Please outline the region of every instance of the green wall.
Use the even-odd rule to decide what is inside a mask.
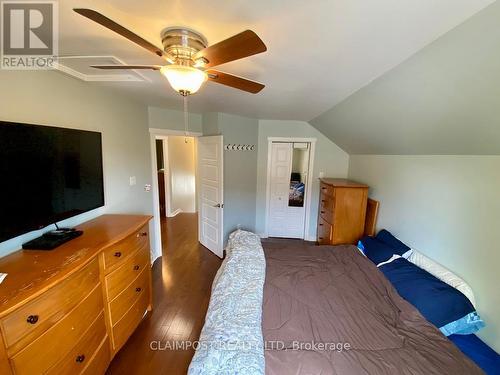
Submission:
[[[498,270],[500,262],[500,200],[498,196],[500,189],[500,156],[372,156],[350,155],[349,177],[368,184],[370,188],[370,196],[380,201],[380,210],[378,220],[378,229],[387,228],[409,245],[448,268],[463,278],[471,287],[475,294],[478,310],[487,325],[478,335],[500,352],[500,300]]]
[[[152,195],[143,190],[144,184],[151,184],[151,160],[149,140],[147,107],[124,96],[98,86],[83,82],[54,71],[0,71],[1,88],[13,88],[0,90],[0,120],[97,131],[102,133],[105,198],[105,207],[66,220],[60,225],[73,226],[105,213],[128,213],[151,214],[153,208]],[[0,257],[20,248],[22,243],[39,236],[48,229],[34,231],[7,241],[0,244]],[[129,186],[129,176],[136,176],[136,186]]]

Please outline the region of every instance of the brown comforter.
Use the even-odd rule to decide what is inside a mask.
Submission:
[[[411,305],[399,296],[396,290],[371,261],[361,255],[354,246],[320,246],[306,245],[302,242],[278,241],[263,242],[266,258],[266,279],[264,289],[263,316],[263,332],[267,347],[265,354],[267,375],[318,374],[337,374],[341,375],[360,374],[468,374],[480,374],[484,373]]]

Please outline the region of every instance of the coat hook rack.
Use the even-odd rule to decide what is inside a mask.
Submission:
[[[223,148],[227,151],[254,151],[256,147],[255,145],[243,144],[226,144]]]

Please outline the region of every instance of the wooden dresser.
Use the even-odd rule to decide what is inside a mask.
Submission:
[[[344,179],[320,178],[320,196],[318,214],[317,240],[318,244],[323,245],[354,244],[362,237],[365,229],[365,220],[367,207],[368,191],[368,186]]]
[[[84,231],[83,235],[51,251],[19,251],[0,259],[0,272],[9,274],[0,286],[0,374],[72,374],[104,374],[111,360],[135,329],[147,311],[152,309],[150,253],[148,228],[150,217],[130,215],[104,215],[77,227]]]

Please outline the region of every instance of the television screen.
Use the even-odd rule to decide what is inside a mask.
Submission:
[[[0,242],[99,207],[104,205],[101,133],[69,129],[4,122],[0,122]]]

